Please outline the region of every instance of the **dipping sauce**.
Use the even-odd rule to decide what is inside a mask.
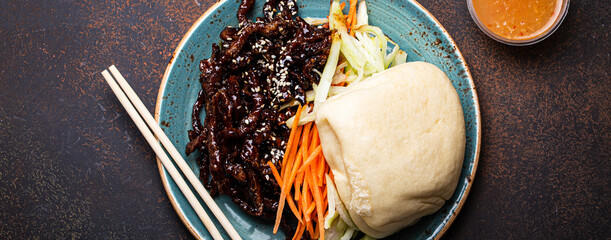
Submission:
[[[500,36],[508,39],[517,40],[523,40],[535,38],[544,33],[553,26],[555,21],[560,15],[562,8],[563,0],[473,0],[472,3],[475,11],[482,24],[491,31]]]

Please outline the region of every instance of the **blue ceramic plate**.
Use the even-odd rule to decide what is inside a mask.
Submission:
[[[461,176],[456,191],[450,200],[435,214],[423,218],[415,225],[405,229],[391,237],[403,239],[429,239],[438,238],[447,230],[462,206],[472,184],[477,165],[480,146],[480,113],[474,84],[467,66],[456,45],[447,32],[433,16],[415,1],[368,0],[369,20],[371,25],[378,26],[408,54],[408,61],[423,61],[432,63],[444,70],[451,80],[459,95],[464,112],[466,123],[467,144]],[[181,41],[163,77],[158,96],[155,117],[178,149],[183,149],[188,141],[187,132],[191,127],[191,111],[200,87],[198,80],[199,74],[198,64],[200,60],[210,56],[212,43],[219,42],[219,34],[228,25],[237,26],[236,11],[239,4],[237,0],[229,0],[216,3],[195,23]],[[219,196],[215,200],[244,239],[284,239],[284,234],[272,235],[272,224],[244,214],[227,196]],[[200,239],[211,239],[210,235],[174,182],[158,161],[162,180],[171,202],[184,223],[194,236]],[[329,0],[304,1],[299,2],[300,17],[327,17],[329,10]],[[194,154],[188,157],[184,156],[197,175],[198,171]],[[261,8],[264,1],[259,0],[256,4],[252,14],[261,15]],[[217,225],[218,230],[222,230],[221,226]]]

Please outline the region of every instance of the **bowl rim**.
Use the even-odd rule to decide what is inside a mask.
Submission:
[[[562,0],[563,7],[562,5],[561,13],[557,16],[552,25],[549,29],[534,38],[518,40],[512,39],[507,38],[495,33],[492,31],[482,23],[475,10],[473,4],[473,0],[466,0],[469,12],[471,17],[481,31],[485,33],[489,37],[497,41],[508,45],[515,46],[526,46],[535,44],[544,40],[553,34],[560,26],[564,19],[568,13],[569,6],[570,4],[570,0]]]
[[[456,218],[465,203],[474,181],[478,166],[481,146],[481,115],[478,97],[474,82],[467,63],[454,40],[440,22],[423,6],[416,0],[405,0],[412,3],[425,13],[425,15],[435,22],[440,29],[442,33],[450,42],[455,47],[454,51],[461,63],[465,69],[465,74],[471,87],[473,104],[475,113],[476,125],[476,139],[475,152],[473,156],[473,162],[471,170],[467,177],[472,180],[467,182],[463,195],[450,217],[443,227],[434,237],[435,240],[439,239],[444,235]],[[230,0],[217,0],[214,4],[207,9],[192,25],[176,47],[168,64],[161,80],[156,101],[154,115],[155,119],[159,124],[160,118],[161,105],[166,86],[176,59],[187,41],[199,26],[207,18],[225,2]],[[184,212],[178,205],[176,199],[170,191],[169,187],[169,182],[164,173],[165,169],[157,156],[156,158],[157,164],[164,189],[174,209],[184,225],[195,238],[200,239],[204,239],[198,233],[194,226],[190,224]]]

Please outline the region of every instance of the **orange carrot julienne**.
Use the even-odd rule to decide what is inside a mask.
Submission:
[[[286,188],[285,183],[289,182],[287,181],[289,177],[290,173],[290,168],[291,170],[294,164],[294,158],[290,156],[287,160],[287,162],[285,168],[280,171],[284,170],[282,174],[281,172],[282,181],[283,179],[282,190],[283,190]]]
[[[314,228],[314,232],[311,237],[313,238],[311,239],[319,239],[320,235],[320,231],[319,228]],[[320,224],[318,225],[322,225],[324,224]]]
[[[291,195],[288,195],[286,200],[289,206],[289,207],[295,216],[297,216],[297,220],[300,222],[302,222],[300,210],[297,207],[295,203],[290,196]]]
[[[315,208],[316,207],[315,202],[311,202],[306,211],[305,214],[311,214]]]
[[[312,123],[309,123],[305,125],[304,128],[302,135],[303,136],[302,139],[302,148],[306,148],[309,146],[309,134],[311,127]],[[307,153],[308,155],[307,149],[304,149],[307,151],[302,151],[303,157],[303,159],[307,159]]]
[[[286,155],[288,151],[288,156],[286,160],[286,161],[286,165],[292,163],[296,153],[298,149],[299,139],[301,135],[302,126],[298,126],[295,130],[296,134],[294,135],[293,144],[294,145],[290,146],[289,147],[287,143],[287,150],[285,150],[285,155]],[[281,176],[286,176],[283,174],[286,174],[286,170],[288,170],[292,168],[288,166],[284,165],[284,161],[283,164],[283,169],[281,169]]]
[[[323,214],[322,199],[321,195],[320,190],[316,184],[314,179],[316,178],[313,171],[310,171],[310,178],[312,181],[310,188],[314,190],[313,192],[313,196],[316,203],[316,207],[318,220],[318,226],[321,231],[320,232],[320,238],[324,240],[324,233]]]
[[[306,177],[304,180],[304,184],[302,190],[302,197],[301,195],[302,203],[302,207],[303,209],[307,209],[308,205],[308,201],[310,201],[310,196],[308,195],[309,191],[308,180]],[[309,215],[305,214],[304,219],[307,222],[311,221]]]
[[[318,144],[319,146],[319,141],[317,133],[315,136],[315,132],[317,132],[317,129],[315,123],[314,125],[313,123],[312,128],[309,133],[310,134],[309,138],[310,138],[309,146],[307,147],[308,153],[309,156],[313,151]]]
[[[289,194],[293,183],[292,183],[295,178],[296,172],[298,167],[299,167],[302,160],[301,154],[299,154],[294,165],[290,175],[288,176],[283,185],[283,190],[280,192],[284,191],[287,195],[287,200],[291,209],[299,221],[301,221],[301,218],[299,212],[293,202],[293,205],[291,205],[292,201]]]
[[[306,222],[306,228],[308,231],[311,237],[313,238],[314,234],[314,228],[312,222],[313,221],[310,221]]]
[[[297,157],[296,161],[291,171],[290,175],[287,176],[287,180],[285,181],[289,182],[283,185],[287,187],[285,187],[287,192],[290,192],[293,182],[297,173],[297,169],[300,165],[302,161],[302,156],[300,153]]]
[[[320,145],[320,142],[318,130],[316,126],[316,125],[313,126],[312,135],[312,144],[311,144],[309,152],[313,152],[318,145]]]
[[[319,159],[318,158],[318,157],[322,151],[322,149],[320,145],[312,152],[312,153],[303,164],[299,170],[298,172],[302,172],[305,171],[306,167],[307,167],[313,162]]]
[[[304,184],[304,173],[302,172],[298,172],[297,180],[298,180],[303,187]]]
[[[333,83],[332,86],[344,86],[345,82],[346,81],[344,81],[337,83]]]
[[[323,181],[324,177],[324,173],[326,168],[326,163],[324,157],[320,156],[322,157],[319,157],[320,161],[318,168],[318,180],[319,186],[322,186]]]
[[[294,182],[294,186],[295,198],[294,196],[295,201],[299,201],[300,196],[301,192],[300,188],[300,184],[298,180],[299,178],[299,173],[298,173],[295,180],[297,181]]]
[[[302,235],[303,235],[303,233],[305,226],[301,223],[299,223],[296,230],[296,234],[293,236],[292,240],[300,240]]]
[[[267,164],[269,165],[272,172],[272,174],[276,180],[279,185],[282,186],[282,182],[283,182],[278,171],[275,166],[271,161],[268,161]]]
[[[302,109],[301,105],[299,105],[295,116],[295,120],[292,125],[292,130],[290,133],[286,148],[285,153],[283,157],[282,163],[282,167],[281,171],[285,172],[284,171],[286,162],[288,157],[286,153],[288,153],[288,151],[292,145],[293,144],[293,140],[296,133],[296,131],[295,130],[298,124],[298,119],[300,118]]]
[[[299,173],[298,171],[298,173],[295,180],[295,200],[299,200],[301,196],[301,192],[300,188],[303,182],[303,173]]]
[[[272,171],[272,174],[280,186],[284,185],[283,184],[283,180],[280,177],[276,168],[271,161],[268,161],[267,163],[270,167]],[[293,200],[289,194],[286,199],[292,201]]]
[[[274,176],[281,188],[280,195],[280,199],[276,216],[276,223],[274,227],[274,233],[276,233],[283,213],[284,208],[287,204],[299,222],[293,239],[301,239],[305,231],[309,231],[309,236],[313,238],[324,237],[324,216],[329,213],[326,183],[328,184],[324,177],[325,173],[332,175],[323,155],[319,135],[318,129],[315,123],[311,122],[301,126],[298,125],[299,120],[303,113],[307,111],[307,106],[299,106],[291,130],[281,165],[282,169],[279,171],[271,161],[267,162],[271,169]]]
[[[294,240],[297,240],[298,233],[301,227],[301,223],[298,223],[296,230],[296,231],[295,235],[290,239]]]
[[[299,104],[292,127],[291,133],[289,135],[289,141],[287,145],[283,159],[281,172],[285,175],[286,171],[287,165],[289,165],[291,160],[290,156],[293,148],[294,141],[293,139],[298,132],[297,126],[302,112],[302,108]],[[287,179],[285,178],[282,185],[278,209],[276,215],[276,221],[274,227],[273,232],[276,233],[280,224],[286,198],[287,191],[286,190]],[[289,152],[289,156],[286,155],[287,152]],[[299,143],[297,142],[296,146]]]

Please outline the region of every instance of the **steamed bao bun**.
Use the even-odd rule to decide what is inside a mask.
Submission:
[[[388,236],[407,226],[413,225],[422,217],[436,212],[452,195],[457,185],[465,150],[465,127],[462,108],[456,91],[443,71],[431,64],[422,62],[412,62],[402,64],[379,73],[360,83],[344,93],[330,98],[317,111],[316,120],[324,155],[334,175],[334,181],[341,200],[348,210],[351,218],[359,229],[372,237],[381,238]]]

